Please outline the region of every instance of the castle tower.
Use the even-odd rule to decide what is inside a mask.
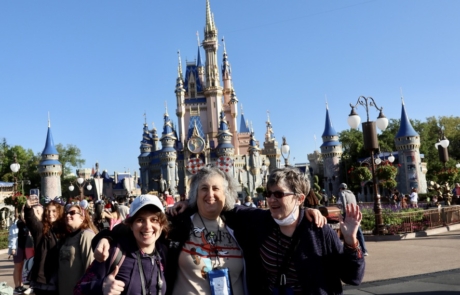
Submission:
[[[185,109],[185,93],[183,77],[182,71],[182,67],[180,55],[180,52],[178,52],[178,76],[176,80],[176,87],[175,91],[177,104],[176,114],[178,118],[179,126],[179,134],[181,139],[185,138],[184,134],[185,130],[184,126],[185,122],[184,123]],[[199,47],[198,49],[198,54],[199,52]]]
[[[338,139],[338,135],[333,126],[330,119],[329,114],[328,106],[326,104],[326,113],[325,128],[322,137],[323,143],[320,147],[323,161],[324,181],[324,187],[328,195],[331,196],[331,194],[338,196],[340,181],[340,162],[342,154],[342,146]]]
[[[220,77],[218,68],[217,57],[218,42],[217,35],[218,31],[215,25],[213,14],[211,12],[209,0],[206,0],[206,21],[204,33],[205,37],[202,44],[203,47],[206,52],[206,61],[205,68],[206,86],[204,92],[206,99],[207,106],[206,113],[209,124],[206,134],[211,138],[217,137],[217,130],[219,122],[219,111],[221,108],[221,98],[223,93],[223,89],[220,84]]]
[[[281,151],[278,144],[277,140],[276,140],[272,125],[270,121],[269,112],[267,111],[266,131],[264,144],[263,154],[267,156],[269,163],[264,163],[269,166],[269,172],[273,171],[273,170],[281,167]]]
[[[234,153],[234,147],[232,143],[232,139],[233,135],[231,133],[228,128],[227,122],[225,119],[225,115],[223,109],[221,112],[220,121],[220,125],[218,135],[218,144],[216,150],[218,158],[219,157],[223,156],[224,157],[229,157],[233,159]]]
[[[427,191],[426,175],[422,165],[419,148],[420,148],[420,136],[413,128],[407,115],[403,98],[402,100],[402,107],[400,123],[400,127],[395,137],[395,143],[398,153],[398,157],[400,166],[398,170],[398,185],[397,189],[402,193],[406,194],[410,193],[411,188],[417,188],[419,193],[426,193]]]
[[[160,140],[162,144],[161,155],[160,153],[161,169],[161,173],[166,181],[170,192],[173,195],[177,193],[177,189],[176,189],[178,181],[177,172],[177,166],[176,162],[177,156],[177,152],[175,148],[177,138],[174,131],[172,123],[166,110],[164,117],[164,124],[162,136]]]
[[[246,121],[243,110],[243,106],[241,104],[241,111],[240,126],[239,130],[238,137],[239,155],[247,155],[248,150],[251,137],[251,132],[249,126],[248,121]]]
[[[59,161],[59,156],[54,144],[50,126],[50,121],[48,121],[48,128],[46,141],[45,146],[41,154],[41,158],[40,162],[38,166],[38,170],[41,177],[41,195],[44,198],[48,197],[51,198],[59,197],[62,195],[61,184],[62,165]]]
[[[140,174],[142,186],[142,193],[147,193],[147,187],[149,187],[149,165],[152,159],[152,150],[154,143],[149,131],[147,123],[145,121],[144,125],[142,139],[140,147],[140,154],[138,160],[140,167]]]

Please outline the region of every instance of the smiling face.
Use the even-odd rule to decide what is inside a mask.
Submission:
[[[142,251],[149,254],[153,252],[155,248],[155,244],[156,240],[160,237],[163,228],[161,225],[160,215],[163,213],[157,212],[147,209],[141,209],[133,216],[132,223],[130,226],[136,240],[137,244]]]
[[[65,222],[67,227],[72,231],[74,231],[80,228],[83,222],[83,218],[81,210],[78,206],[71,206],[66,213],[66,215]]]
[[[215,219],[219,216],[222,211],[224,207],[226,198],[225,193],[224,180],[222,176],[217,174],[206,178],[204,178],[198,186],[197,201],[197,205],[199,214],[204,217],[208,219]]]
[[[295,206],[299,206],[302,200],[303,195],[298,196],[294,195],[287,195],[279,199],[277,199],[272,195],[267,197],[267,203],[269,207],[272,217],[275,219],[283,220],[292,212]],[[278,191],[288,193],[292,193],[291,189],[290,189],[285,185],[284,181],[280,181],[278,184],[272,185],[268,187],[268,190],[272,192]]]
[[[47,208],[46,212],[48,217],[48,220],[52,223],[56,221],[57,219],[58,214],[56,206],[53,205],[49,205]]]

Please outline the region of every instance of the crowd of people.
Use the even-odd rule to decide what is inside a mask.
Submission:
[[[34,263],[29,275],[30,286],[37,295],[46,294],[66,295],[71,294],[134,294],[235,294],[342,294],[342,283],[357,285],[363,279],[365,265],[364,256],[366,252],[358,239],[359,225],[362,217],[357,203],[343,204],[344,217],[339,221],[343,240],[325,223],[325,219],[318,210],[303,205],[311,190],[309,180],[295,168],[277,169],[270,174],[266,183],[265,197],[267,209],[256,206],[249,195],[241,205],[237,205],[237,185],[233,177],[215,167],[205,167],[192,176],[189,183],[188,200],[174,199],[167,190],[160,196],[145,194],[132,199],[120,198],[118,202],[96,203],[90,207],[87,201],[65,205],[60,199],[48,201],[40,214],[38,201],[29,199],[23,211],[25,225],[33,239]],[[15,280],[16,295],[26,291],[20,282]]]

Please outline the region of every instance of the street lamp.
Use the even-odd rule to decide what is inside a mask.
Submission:
[[[290,148],[286,140],[286,137],[283,136],[282,139],[283,140],[281,148],[281,152],[283,159],[284,157],[285,163],[285,167],[289,166],[289,162]]]
[[[354,129],[358,128],[361,121],[361,119],[354,109],[360,104],[365,107],[367,117],[367,121],[362,123],[364,147],[371,155],[371,168],[373,183],[374,209],[375,217],[375,225],[374,234],[383,234],[383,230],[384,226],[381,212],[382,210],[380,200],[377,193],[377,184],[375,171],[374,152],[379,148],[377,135],[375,125],[382,131],[386,129],[388,125],[388,119],[383,114],[383,107],[377,107],[375,100],[371,97],[360,96],[355,105],[349,104],[352,109],[347,121],[350,127]],[[369,107],[374,107],[380,112],[376,122],[369,120]]]
[[[446,137],[444,133],[442,128],[440,128],[439,133],[439,142],[436,143],[435,146],[438,150],[439,156],[439,160],[444,163],[444,168],[446,168],[446,164],[449,159],[448,151],[447,147],[449,146],[449,141]]]
[[[20,165],[17,161],[17,156],[15,152],[14,154],[14,161],[10,166],[11,171],[13,172],[14,179],[13,196],[15,196],[15,192],[17,191],[17,179],[16,174],[19,170],[20,169]]]
[[[86,180],[81,177],[80,177],[76,179],[77,185],[80,191],[80,201],[82,201],[84,196],[84,187],[85,183],[89,183],[88,184],[86,187],[87,190],[90,191],[92,190],[92,185],[90,184],[90,180]],[[72,182],[71,184],[68,189],[70,190],[68,191],[74,191],[74,186]]]
[[[456,166],[457,169],[460,169],[460,163],[457,163]]]

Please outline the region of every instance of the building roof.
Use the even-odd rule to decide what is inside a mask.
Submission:
[[[329,136],[337,136],[337,133],[334,128],[332,124],[330,119],[329,112],[328,108],[326,108],[326,114],[325,127],[324,131],[322,135],[322,137]]]
[[[400,127],[398,132],[395,137],[395,138],[411,136],[409,137],[418,136],[420,135],[416,132],[411,124],[409,119],[406,113],[405,106],[404,102],[402,102],[402,106],[400,123]]]
[[[57,155],[58,153],[54,145],[54,143],[52,135],[50,126],[48,126],[47,136],[45,146],[42,152],[42,155]]]
[[[244,115],[242,112],[241,117],[240,125],[240,129],[239,133],[250,133],[250,130],[248,125],[244,117]]]

